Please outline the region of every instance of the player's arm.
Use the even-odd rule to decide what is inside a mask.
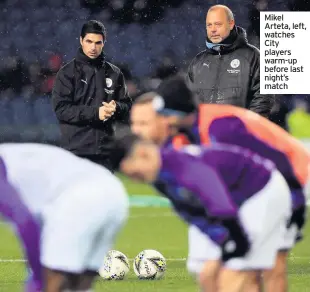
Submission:
[[[162,153],[162,159],[163,161],[162,168],[170,172],[175,178],[178,184],[196,194],[205,208],[209,217],[213,218],[215,223],[218,222],[229,230],[229,236],[221,241],[222,242],[216,242],[221,245],[223,249],[223,260],[228,260],[229,258],[243,256],[248,251],[249,243],[246,235],[238,219],[238,208],[232,200],[228,191],[218,173],[200,159],[184,153],[173,150],[168,150]],[[236,249],[232,251],[226,251],[225,248],[226,243],[231,240],[237,243],[236,245]]]
[[[20,238],[30,268],[32,273],[31,278],[27,284],[27,287],[31,286],[41,290],[42,286],[42,269],[40,261],[40,228],[35,219],[27,207],[25,206],[16,190],[9,182],[0,180],[0,213],[4,218],[6,220],[13,224]]]
[[[228,192],[217,172],[207,165],[201,160],[186,153],[170,149],[163,152],[163,169],[167,170],[176,178],[177,182],[197,195],[208,212],[211,217],[222,218],[237,217],[237,207],[232,201]],[[169,160],[165,158],[169,156]]]
[[[194,58],[191,62],[188,68],[186,76],[186,80],[185,78],[187,84],[189,88],[193,90],[194,88],[194,81],[195,83],[194,78],[194,65],[196,58]]]
[[[64,122],[69,124],[82,125],[88,124],[94,122],[99,122],[99,107],[96,107],[84,105],[77,105],[74,99],[74,91],[75,87],[74,82],[74,76],[65,71],[66,67],[60,70],[57,74],[54,85],[52,95],[52,101],[54,110],[57,118],[60,122]]]
[[[129,114],[132,104],[132,100],[129,95],[127,87],[124,76],[123,75],[120,71],[117,82],[117,87],[115,91],[116,100],[115,98],[116,106],[116,111],[114,117],[116,119],[120,121],[127,122],[128,120]]]

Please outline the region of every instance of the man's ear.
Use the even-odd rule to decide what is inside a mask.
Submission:
[[[229,23],[230,27],[230,31],[231,30],[234,28],[235,24],[235,20],[233,19],[232,20],[231,19]]]
[[[80,45],[82,46],[83,39],[80,35]]]

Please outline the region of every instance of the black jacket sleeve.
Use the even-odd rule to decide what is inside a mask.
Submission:
[[[119,121],[125,121],[128,119],[130,110],[132,105],[132,100],[129,95],[123,74],[120,71],[118,78],[118,83],[115,94],[116,98],[116,108],[115,119]]]
[[[54,110],[58,120],[65,123],[69,124],[80,125],[86,125],[99,120],[99,108],[83,105],[76,105],[74,101],[74,76],[70,74],[64,70],[66,68],[61,68],[56,77],[53,89],[52,96],[52,101]]]
[[[257,50],[253,59],[251,78],[250,87],[248,93],[247,103],[248,105],[248,109],[253,111],[263,116],[268,118],[269,116],[274,103],[274,96],[272,95],[266,95],[260,94],[260,54],[258,50]]]
[[[186,77],[186,82],[188,87],[192,90],[195,88],[193,86],[194,82],[193,65],[195,59],[193,59],[190,64],[188,68],[187,74]]]

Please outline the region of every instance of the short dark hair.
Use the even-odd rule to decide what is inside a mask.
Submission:
[[[141,139],[140,137],[132,133],[127,133],[115,137],[114,142],[113,140],[112,150],[110,154],[112,166],[115,171],[118,171],[120,167],[122,160],[126,158],[131,152],[135,144],[142,140]]]
[[[156,90],[156,92],[163,100],[163,104],[164,108],[161,110],[169,110],[181,112],[187,115],[197,111],[198,106],[196,103],[193,93],[188,86],[185,79],[181,76],[175,75],[164,80],[159,86]],[[158,113],[161,112],[157,110]]]
[[[83,38],[89,33],[99,34],[102,35],[104,40],[106,39],[106,29],[104,25],[100,22],[96,20],[91,20],[83,24],[81,31],[81,35],[79,35]]]

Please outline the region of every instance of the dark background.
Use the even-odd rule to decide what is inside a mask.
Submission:
[[[79,44],[79,35],[82,24],[89,19],[97,19],[105,24],[108,34],[105,50],[108,60],[120,66],[125,76],[131,96],[135,98],[139,93],[156,88],[162,79],[178,72],[185,72],[190,60],[205,47],[205,15],[210,5],[221,4],[229,5],[235,15],[236,23],[247,30],[249,41],[259,47],[259,11],[293,11],[310,10],[309,1],[303,0],[262,0],[258,1],[240,0],[219,1],[211,0],[93,0],[43,0],[0,0],[0,31],[1,35],[0,56],[0,142],[31,141],[58,144],[59,131],[56,119],[51,108],[50,97],[55,75],[62,65],[74,57]],[[296,100],[308,106],[308,96],[278,96],[271,119],[285,128],[287,115],[295,108]]]

